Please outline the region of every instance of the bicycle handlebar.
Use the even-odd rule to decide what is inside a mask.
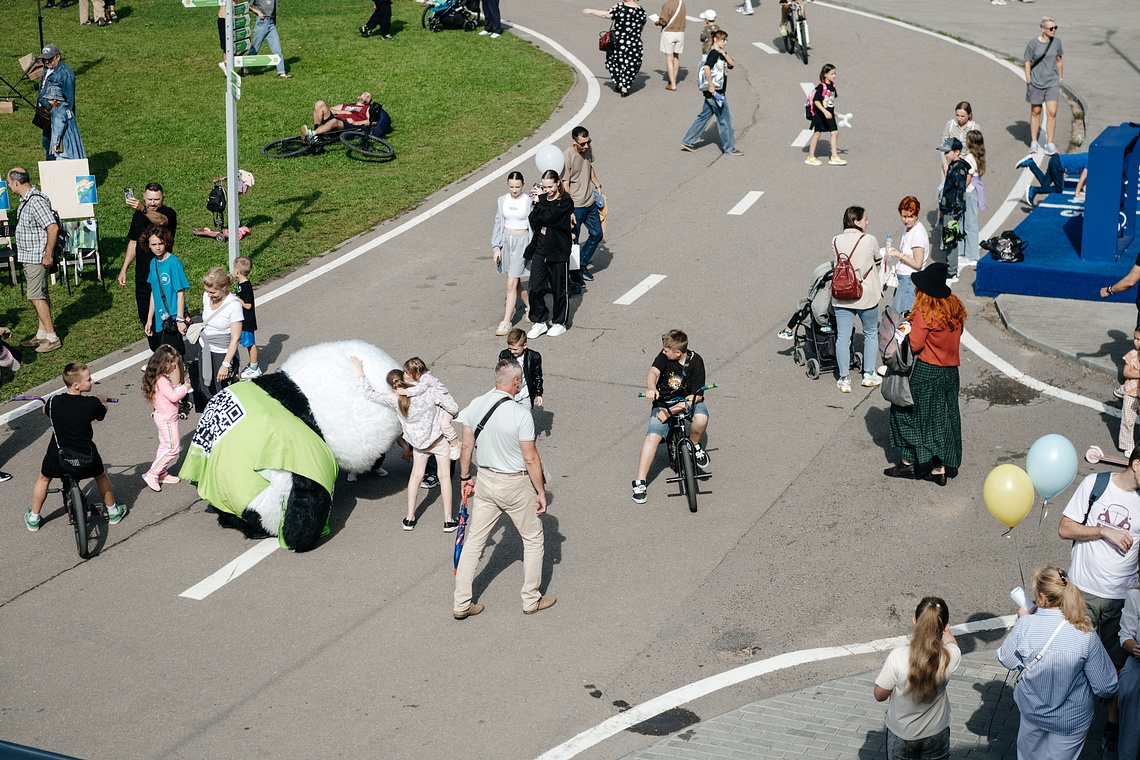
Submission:
[[[703,386],[690,395],[696,395],[706,390],[708,390],[719,387],[717,383],[712,383]],[[668,406],[684,401],[687,397],[682,396],[680,397],[676,397],[664,401]],[[639,398],[647,398],[648,396],[646,392],[639,392],[637,396]]]

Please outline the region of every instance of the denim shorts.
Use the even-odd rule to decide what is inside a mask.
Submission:
[[[886,752],[888,760],[943,760],[949,757],[950,741],[950,732],[947,728],[939,733],[913,741],[903,740],[888,729],[886,733]]]
[[[239,341],[239,345],[247,349],[255,345],[255,334],[251,331],[245,331],[243,330],[240,335]]]
[[[668,422],[661,422],[658,418],[657,413],[660,408],[654,408],[651,413],[648,425],[647,434],[655,434],[663,438],[667,437],[669,428]],[[709,413],[703,401],[699,401],[694,406],[694,416],[699,415],[703,415],[707,418]]]

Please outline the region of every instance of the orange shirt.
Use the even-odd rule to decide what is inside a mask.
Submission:
[[[959,350],[963,327],[958,327],[954,330],[931,326],[920,311],[911,313],[910,343],[916,358],[928,364],[943,367],[955,367],[960,366]]]

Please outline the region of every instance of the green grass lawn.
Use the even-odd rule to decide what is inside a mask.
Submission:
[[[239,109],[240,167],[255,174],[256,186],[241,202],[242,222],[253,229],[241,250],[254,260],[254,284],[282,274],[341,241],[401,212],[529,136],[549,117],[573,82],[570,68],[509,33],[496,41],[463,31],[430,32],[421,28],[422,5],[406,0],[394,0],[392,41],[362,38],[356,31],[372,11],[369,0],[292,0],[281,5],[278,27],[291,80],[279,80],[272,68],[255,70],[244,79]],[[175,249],[192,283],[188,304],[201,304],[200,278],[210,266],[227,264],[226,245],[191,235],[190,228],[213,224],[205,205],[212,178],[225,175],[224,94],[214,8],[185,9],[177,0],[123,0],[116,6],[121,22],[108,27],[78,26],[78,8],[44,10],[44,42],[56,43],[77,76],[77,120],[100,196],[96,211],[107,283],[101,287],[88,269],[70,295],[61,283],[52,289],[53,314],[64,348],[44,356],[25,350],[26,363],[14,380],[5,374],[5,392],[12,395],[59,375],[66,362],[90,360],[129,345],[143,336],[135,312],[133,283],[122,289],[114,281],[121,264],[131,210],[122,203],[122,188],[132,186],[139,197],[149,180],[164,184],[168,204],[180,214]],[[313,101],[350,102],[366,89],[392,114],[396,160],[380,163],[350,159],[339,145],[323,155],[271,160],[261,156],[260,147],[271,139],[297,133],[311,118]],[[37,162],[45,158],[27,105],[0,117],[0,162],[4,171],[19,164],[28,168],[37,184]],[[34,2],[20,2],[6,7],[0,53],[4,76],[14,81],[19,69],[17,58],[38,48]],[[17,341],[35,333],[37,319],[21,291],[4,280],[0,288],[0,324],[10,326]]]

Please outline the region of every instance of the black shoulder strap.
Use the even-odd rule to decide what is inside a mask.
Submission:
[[[476,442],[481,432],[495,411],[505,402],[513,400],[510,396],[505,396],[497,401],[484,416],[477,426],[474,432],[474,439]]]
[[[1036,59],[1031,63],[1031,70],[1035,68],[1038,64],[1042,62],[1049,51],[1054,41],[1055,37],[1049,39],[1049,41],[1043,53]]]
[[[1100,472],[1096,474],[1095,481],[1088,502],[1086,512],[1082,521],[1082,525],[1088,525],[1088,519],[1094,505],[1104,493],[1110,481],[1111,472]]]

